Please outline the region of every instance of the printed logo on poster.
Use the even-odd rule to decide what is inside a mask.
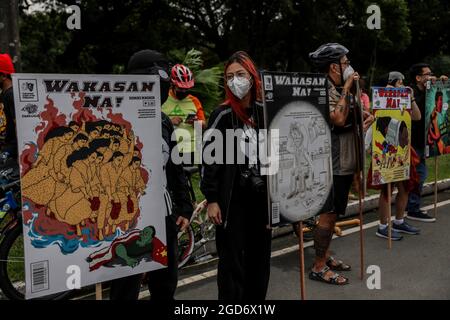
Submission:
[[[264,88],[266,91],[269,90],[273,90],[273,87],[272,76],[268,75],[265,75],[264,78]]]
[[[143,100],[143,107],[149,108],[150,107],[154,107],[155,105],[155,101],[153,100]]]
[[[19,98],[21,102],[39,102],[37,82],[36,79],[20,79],[18,80],[19,88]]]
[[[38,110],[38,106],[35,104],[33,104],[29,103],[31,104],[27,104],[21,109],[22,113],[22,118],[33,117],[39,117]]]

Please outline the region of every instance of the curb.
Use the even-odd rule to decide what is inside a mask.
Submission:
[[[363,206],[364,212],[371,211],[378,208],[378,203],[379,195],[371,195],[373,196],[366,197],[363,202]],[[272,238],[278,237],[293,233],[292,225],[288,224],[288,225],[277,227],[273,229],[272,234]],[[358,201],[351,201],[348,206],[346,214],[342,217],[348,218],[359,214]],[[437,182],[438,193],[439,192],[450,189],[450,179],[445,179]],[[429,195],[434,193],[435,182],[424,184],[422,195],[423,196]],[[215,242],[211,241],[209,248],[211,249],[209,253],[214,254],[216,253],[215,246]],[[5,299],[0,289],[0,300]],[[396,198],[392,197],[393,198],[391,202],[394,203]],[[393,194],[395,195],[397,192],[396,190]]]
[[[378,204],[379,194],[366,197],[363,201],[363,211],[364,213],[378,208]],[[346,214],[341,217],[346,218],[352,217],[359,214],[359,208],[358,201],[351,201],[347,207]],[[293,232],[292,226],[290,225],[281,226],[273,229],[272,238],[279,237]],[[430,182],[423,185],[422,196],[426,196],[434,193],[435,182]],[[450,179],[445,179],[437,182],[438,193],[450,188]],[[392,197],[391,203],[395,203],[395,197]],[[397,191],[393,191],[393,195],[397,195]]]

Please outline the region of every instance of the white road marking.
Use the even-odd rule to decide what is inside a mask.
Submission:
[[[217,269],[209,271],[183,279],[178,281],[178,287],[182,287],[202,280],[208,279],[217,275]],[[272,252],[271,257],[272,258],[278,257],[289,253],[297,251],[299,249],[299,245],[295,245],[290,247],[282,249]],[[347,229],[342,232],[342,236],[338,236],[334,235],[333,239],[349,235],[356,233],[360,231],[360,226]],[[378,221],[374,221],[363,225],[364,230],[372,228],[378,225],[379,223]],[[148,290],[144,290],[140,292],[138,299],[144,299],[149,298],[150,294]],[[450,204],[450,200],[448,200],[437,203],[436,207],[438,208]],[[426,206],[421,209],[423,210],[429,210],[434,209],[434,204]],[[309,241],[304,243],[304,248],[313,246],[313,241]],[[82,297],[78,297],[73,300],[79,300],[93,295],[89,294]],[[217,258],[213,259],[217,261]],[[214,260],[210,260],[210,262]]]

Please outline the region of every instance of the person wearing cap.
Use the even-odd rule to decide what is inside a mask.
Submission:
[[[2,109],[5,115],[4,120],[6,122],[4,125],[4,129],[0,137],[0,147],[2,152],[8,152],[11,156],[16,157],[17,155],[17,139],[15,125],[15,111],[12,81],[11,75],[15,72],[11,57],[6,53],[4,54],[0,54],[0,87],[1,91],[0,98],[0,110]]]
[[[198,98],[189,93],[194,86],[195,82],[192,71],[187,67],[181,64],[177,64],[172,67],[171,74],[171,88],[167,99],[162,107],[163,112],[169,116],[175,128],[175,133],[177,138],[179,150],[184,164],[190,165],[194,165],[195,144],[194,123],[198,121],[203,129],[206,123],[202,105]],[[201,163],[200,160],[196,162]]]
[[[177,152],[176,142],[171,139],[174,129],[171,120],[161,111],[162,123],[162,149],[164,162],[163,166],[165,175],[163,176],[165,192],[165,198],[171,198],[166,203],[174,203],[173,208],[167,207],[166,228],[168,263],[168,267],[147,273],[148,286],[152,300],[162,301],[173,300],[178,280],[178,249],[177,238],[178,230],[184,231],[188,226],[193,210],[186,179],[182,166],[174,163],[171,158],[172,151]],[[168,75],[169,64],[164,55],[156,51],[147,49],[134,53],[129,61],[127,70],[131,74],[160,75],[161,101],[167,99],[170,83],[170,79]],[[113,280],[111,284],[110,295],[110,300],[138,300],[143,275],[139,274],[124,278]],[[150,214],[144,212],[141,214]]]
[[[420,229],[410,225],[404,220],[404,215],[409,193],[418,187],[419,179],[415,168],[419,161],[419,157],[412,146],[409,153],[410,159],[410,178],[404,181],[400,181],[393,184],[398,190],[395,202],[396,214],[392,227],[391,238],[394,242],[400,240],[404,237],[400,233],[415,235],[420,234]],[[376,232],[376,236],[387,239],[389,238],[388,234],[389,210],[388,194],[387,185],[372,185],[372,164],[369,169],[367,183],[368,188],[380,190],[379,205],[379,216],[380,222]],[[407,139],[408,134],[406,125],[402,122],[394,122],[386,117],[383,119],[378,119],[377,126],[377,131],[384,132],[388,132],[388,127],[398,124],[399,135]],[[382,85],[388,88],[399,88],[404,87],[403,82],[405,78],[401,72],[393,71],[384,76]],[[411,109],[411,120],[418,121],[421,119],[421,114],[416,102],[412,98]],[[413,89],[408,87],[413,98],[414,95]],[[407,145],[408,141],[398,143],[400,144]],[[402,130],[406,130],[405,134],[401,134]],[[393,188],[391,188],[391,195],[392,197]]]
[[[347,57],[348,49],[337,43],[328,43],[321,46],[315,51],[309,54],[311,61],[319,71],[327,74],[328,83],[330,120],[332,127],[331,133],[332,143],[333,171],[334,211],[321,214],[314,234],[315,258],[313,266],[309,275],[310,279],[336,285],[345,285],[350,281],[346,278],[335,271],[347,271],[352,270],[350,266],[330,255],[329,248],[338,215],[344,215],[347,208],[348,198],[354,175],[357,173],[356,155],[354,130],[352,121],[351,106],[355,100],[352,92],[356,91],[355,82],[359,80],[359,75],[351,66]],[[373,123],[373,116],[364,111],[364,131]]]
[[[417,221],[426,222],[434,222],[437,220],[426,213],[428,212],[421,209],[421,194],[423,187],[423,185],[427,177],[427,169],[425,159],[425,118],[426,84],[429,81],[436,81],[437,79],[432,72],[430,65],[423,63],[417,63],[410,68],[410,73],[411,87],[414,91],[414,96],[413,100],[415,100],[423,117],[417,121],[412,121],[412,131],[411,142],[419,157],[420,161],[416,168],[420,179],[419,187],[417,192],[410,192],[409,195],[407,207],[407,214],[406,218]],[[442,75],[439,79],[443,81],[448,81],[448,76]]]

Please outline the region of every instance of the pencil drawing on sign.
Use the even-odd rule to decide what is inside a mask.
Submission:
[[[325,120],[320,112],[308,102],[296,101],[285,105],[275,117],[271,124],[271,128],[279,128],[279,144],[275,151],[279,154],[280,168],[272,182],[270,189],[271,201],[280,203],[280,214],[289,221],[296,221],[300,211],[307,217],[318,213],[324,205],[332,188],[331,165],[331,149],[330,132]]]

